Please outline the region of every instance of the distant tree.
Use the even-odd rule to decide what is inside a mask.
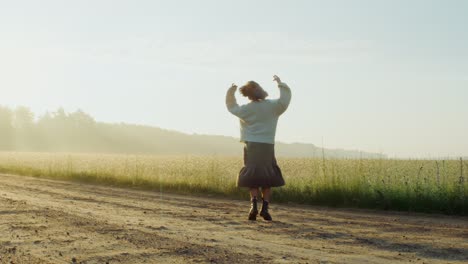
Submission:
[[[65,111],[61,106],[57,111],[51,113],[47,111],[44,115],[39,118],[38,123],[42,128],[47,130],[50,132],[62,130],[67,126],[67,115]]]
[[[3,106],[0,106],[0,150],[11,150],[13,145],[13,138],[14,134],[13,123],[13,115],[12,111],[8,108]]]
[[[20,106],[15,109],[13,119],[13,125],[15,129],[29,129],[34,126],[34,114],[29,108],[22,106]]]
[[[53,112],[53,115],[55,119],[62,120],[66,119],[67,114],[66,113],[63,107],[59,107],[56,112]]]
[[[15,140],[14,141],[14,148],[17,150],[30,150],[34,149],[37,135],[36,134],[36,130],[34,120],[34,114],[29,108],[22,106],[18,106],[15,110],[13,114],[13,127],[15,132],[14,135]]]
[[[68,124],[73,130],[68,134],[69,138],[76,144],[73,147],[74,150],[82,151],[91,150],[96,150],[99,140],[97,139],[100,133],[98,133],[95,121],[93,117],[83,111],[80,109],[72,113],[69,113],[67,117]]]
[[[52,150],[54,149],[52,145],[53,143],[53,135],[51,135],[52,131],[52,125],[53,119],[51,113],[48,111],[41,116],[39,116],[39,117],[36,124],[36,133],[37,131],[35,142],[38,151],[43,151]]]
[[[77,144],[70,135],[75,133],[74,128],[71,123],[65,110],[61,107],[56,110],[56,111],[51,113],[47,113],[39,119],[38,126],[38,130],[43,140],[42,144],[44,149],[49,150],[62,151],[73,150],[71,145]]]
[[[48,112],[39,118],[37,124],[39,134],[41,138],[42,149],[45,150],[72,151],[93,151],[100,142],[98,139],[101,135],[97,129],[97,124],[93,117],[81,110],[70,113],[65,112],[64,108],[60,108],[51,113]]]
[[[93,117],[79,109],[78,110],[68,115],[68,118],[72,125],[76,128],[89,128],[94,127],[96,123]]]

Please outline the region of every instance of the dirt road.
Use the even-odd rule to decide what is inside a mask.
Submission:
[[[198,263],[406,263],[468,263],[468,218],[360,210],[331,209],[316,207],[272,205],[273,222],[258,221],[250,222],[246,220],[248,202],[223,199],[193,197],[146,191],[123,189],[61,181],[57,181],[10,175],[0,175],[0,263]]]

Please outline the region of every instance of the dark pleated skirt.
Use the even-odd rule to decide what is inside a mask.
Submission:
[[[238,177],[237,184],[238,187],[248,187],[252,188],[261,187],[277,187],[285,185],[281,170],[277,164],[274,151],[274,144],[261,143],[255,142],[246,142],[244,148],[244,166],[241,170]]]

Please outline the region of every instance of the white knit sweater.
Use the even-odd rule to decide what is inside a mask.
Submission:
[[[256,142],[274,144],[277,124],[279,116],[287,110],[291,99],[291,90],[286,84],[281,82],[278,86],[280,90],[280,98],[276,99],[267,99],[256,102],[255,100],[247,104],[239,106],[237,103],[235,96],[236,88],[229,88],[226,95],[226,104],[228,111],[240,118],[240,138],[241,142]]]

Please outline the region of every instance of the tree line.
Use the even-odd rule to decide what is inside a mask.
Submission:
[[[219,136],[190,135],[174,131],[148,126],[120,123],[115,124],[98,122],[90,115],[81,110],[68,113],[62,108],[37,116],[27,107],[21,106],[14,109],[0,105],[0,151],[50,151],[73,152],[104,152],[117,153],[157,154],[233,154],[233,146],[237,142],[234,138]]]
[[[175,131],[149,126],[120,123],[113,123],[98,122],[90,115],[81,110],[68,113],[62,108],[37,116],[28,108],[23,106],[12,108],[0,106],[0,151],[28,151],[51,152],[87,152],[144,154],[203,155],[241,155],[242,147],[236,138],[224,136],[206,135],[191,135]],[[301,157],[323,157],[321,156],[344,158],[380,158],[385,156],[381,154],[362,152],[353,150],[331,149],[323,149],[312,144],[286,144],[277,142],[277,152],[278,156]]]
[[[97,123],[91,116],[80,110],[70,113],[66,113],[64,109],[60,108],[53,112],[48,112],[36,118],[34,113],[28,107],[20,106],[13,109],[4,106],[0,106],[0,150],[28,151],[47,150],[56,150],[63,148],[77,147],[85,141],[93,141],[92,133],[96,132],[97,127]]]

